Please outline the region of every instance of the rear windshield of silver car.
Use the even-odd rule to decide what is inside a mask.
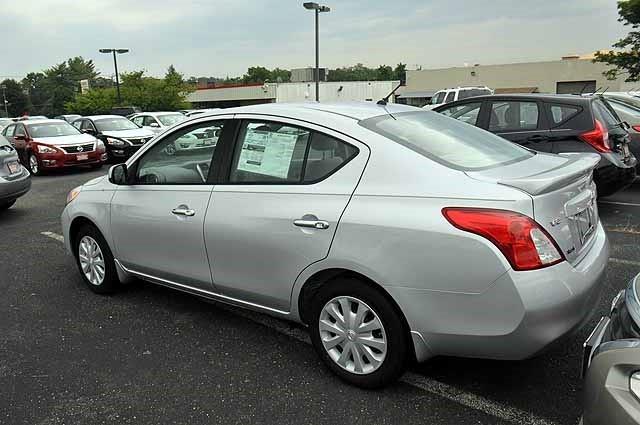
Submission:
[[[500,137],[471,125],[431,111],[416,111],[390,114],[367,119],[360,121],[360,125],[435,161],[452,168],[465,171],[476,171],[522,161],[536,154]]]

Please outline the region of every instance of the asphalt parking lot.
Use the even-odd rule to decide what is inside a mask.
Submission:
[[[581,411],[581,380],[579,374],[582,343],[612,299],[640,269],[640,181],[627,190],[600,202],[600,213],[609,235],[612,251],[601,305],[587,326],[537,358],[517,363],[440,357],[413,367],[401,382],[380,391],[365,391],[344,384],[323,367],[309,343],[305,330],[261,314],[247,312],[142,282],[131,285],[114,296],[96,296],[84,286],[71,257],[67,256],[60,240],[60,216],[68,190],[106,171],[97,171],[77,170],[34,178],[31,192],[0,217],[0,375],[0,423],[12,424],[135,423],[355,423],[506,424],[577,424]]]

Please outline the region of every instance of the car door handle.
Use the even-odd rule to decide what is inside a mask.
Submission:
[[[328,229],[330,225],[327,221],[320,220],[298,219],[294,221],[294,225],[299,227],[303,227],[319,229],[321,230]]]
[[[196,214],[195,210],[189,208],[185,206],[182,205],[172,210],[173,215],[180,215],[190,217],[194,216]]]
[[[531,142],[541,142],[549,140],[549,137],[541,135],[534,135],[530,137],[527,140]]]

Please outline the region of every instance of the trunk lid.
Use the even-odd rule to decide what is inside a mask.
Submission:
[[[540,153],[531,158],[514,164],[480,171],[466,172],[471,178],[495,183],[516,188],[530,195],[533,203],[534,218],[555,240],[567,260],[572,263],[578,262],[588,250],[599,219],[596,201],[596,191],[593,179],[593,170],[600,160],[599,154],[569,154],[555,155]]]

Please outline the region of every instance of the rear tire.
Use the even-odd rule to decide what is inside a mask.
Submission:
[[[97,228],[92,225],[84,225],[78,232],[73,241],[73,250],[78,268],[85,284],[94,292],[101,294],[105,294],[112,293],[118,290],[120,286],[120,282],[118,278],[114,259],[111,250],[103,237]]]
[[[408,335],[402,319],[390,301],[378,290],[354,278],[339,278],[321,287],[311,303],[310,332],[314,347],[326,366],[343,380],[355,386],[370,389],[383,387],[397,380],[403,373],[410,359]]]
[[[43,174],[42,170],[40,166],[40,163],[35,154],[31,153],[29,153],[27,157],[28,158],[28,162],[27,167],[32,175],[37,176],[39,176]]]

